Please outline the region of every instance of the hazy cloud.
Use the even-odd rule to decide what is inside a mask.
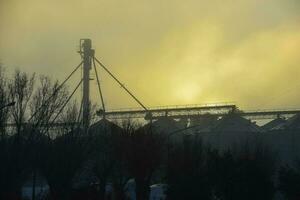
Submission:
[[[93,41],[97,57],[101,58],[122,81],[147,105],[181,104],[232,101],[244,107],[251,108],[292,107],[300,106],[299,97],[300,97],[298,77],[300,73],[299,62],[300,41],[299,14],[300,4],[298,0],[243,0],[239,1],[229,0],[222,1],[218,0],[207,1],[191,0],[186,1],[154,0],[150,1],[140,0],[117,1],[89,0],[82,1],[76,0],[28,0],[24,1],[12,0],[0,0],[0,61],[9,68],[17,67],[29,72],[46,73],[61,80],[81,60],[76,53],[79,38],[90,37]],[[106,100],[109,107],[131,107],[137,105],[105,74],[101,74]],[[92,82],[94,100],[98,95]]]

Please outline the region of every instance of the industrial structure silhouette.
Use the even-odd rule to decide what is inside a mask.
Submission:
[[[95,56],[95,51],[92,47],[92,41],[89,39],[81,39],[79,54],[81,55],[82,61],[70,74],[62,83],[53,94],[54,95],[60,90],[81,66],[83,73],[81,79],[63,106],[47,126],[52,128],[63,125],[55,121],[78,89],[82,83],[83,89],[81,105],[77,121],[79,129],[86,133],[105,138],[115,132],[120,132],[122,128],[111,121],[116,120],[143,119],[149,122],[141,128],[155,132],[165,134],[168,140],[177,143],[184,141],[187,138],[196,138],[201,137],[203,143],[207,144],[214,148],[224,152],[229,149],[234,147],[239,148],[242,146],[249,145],[249,149],[255,148],[261,144],[267,145],[271,149],[278,154],[279,165],[283,165],[287,164],[292,165],[296,159],[300,157],[300,135],[298,134],[300,130],[300,110],[273,110],[245,111],[241,110],[234,104],[229,103],[202,105],[171,106],[150,108],[146,106]],[[140,106],[142,109],[111,110],[107,110],[104,101],[104,95],[101,89],[100,79],[97,69],[97,64],[105,70]],[[97,115],[102,119],[91,125],[90,118],[90,71],[94,69],[96,77],[101,104],[101,108],[97,111]],[[93,175],[89,174],[94,166],[95,162],[88,160],[83,166],[80,172],[76,174],[75,181],[76,186],[87,185],[92,181]],[[260,126],[251,120],[255,120],[264,119],[271,119],[270,123]],[[33,114],[28,121],[29,124],[39,109]],[[45,104],[41,105],[40,109],[48,104],[45,100]],[[52,96],[48,98],[51,100]]]

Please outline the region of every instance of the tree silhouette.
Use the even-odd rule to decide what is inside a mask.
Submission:
[[[136,196],[137,200],[146,200],[149,198],[150,186],[151,181],[154,173],[159,167],[162,163],[162,153],[165,143],[165,139],[162,134],[155,133],[150,129],[140,128],[136,130],[132,129],[127,129],[127,132],[124,132],[123,136],[125,141],[123,150],[126,154],[127,168],[130,175],[134,178],[136,185]]]
[[[172,200],[187,199],[195,200],[198,199],[210,199],[211,196],[210,191],[209,177],[207,175],[207,169],[205,164],[206,160],[204,147],[203,147],[201,139],[197,137],[185,136],[182,144],[175,147],[169,152],[168,161],[167,181],[169,188],[167,192],[167,198]]]
[[[281,167],[281,168],[279,172],[279,186],[278,188],[284,195],[288,200],[298,200],[300,197],[300,164],[299,162],[295,168],[294,168],[287,166]]]
[[[230,150],[229,150],[222,154],[215,150],[209,151],[208,158],[208,167],[210,179],[212,181],[213,191],[214,195],[220,199],[228,200],[241,199],[272,199],[275,191],[273,180],[274,170],[274,160],[272,154],[263,148],[257,148],[253,151],[248,151],[248,150],[238,153],[234,153]]]

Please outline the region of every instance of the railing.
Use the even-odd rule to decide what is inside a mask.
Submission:
[[[217,102],[219,103],[214,103],[196,104],[178,105],[166,105],[158,106],[148,107],[148,110],[164,110],[175,109],[200,108],[216,107],[225,106],[234,106],[236,105],[232,102]],[[134,107],[136,108],[125,108],[111,109],[106,113],[121,112],[139,111],[143,110],[139,107]]]
[[[216,116],[221,117],[227,114],[231,111],[235,111],[245,118],[252,119],[272,119],[283,116],[285,117],[289,117],[300,113],[300,109],[270,109],[248,110],[238,110],[234,104],[226,103],[217,103],[213,104],[202,104],[186,105],[164,106],[158,106],[147,109],[152,113],[153,119],[163,116],[167,116],[178,119],[183,118],[195,118],[203,116],[208,114]],[[130,109],[121,109],[111,110],[106,113],[106,117],[110,119],[115,119],[138,118],[144,118],[147,113],[143,109],[132,108]]]

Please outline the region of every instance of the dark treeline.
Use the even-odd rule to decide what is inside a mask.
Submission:
[[[167,185],[167,199],[174,200],[192,199],[215,200],[222,200],[259,199],[263,200],[274,199],[276,193],[280,192],[286,199],[296,200],[300,198],[300,168],[285,166],[277,167],[275,154],[263,145],[244,145],[233,150],[220,151],[212,148],[202,143],[201,138],[193,135],[183,135],[172,139],[162,132],[157,132],[150,126],[143,127],[128,121],[118,126],[104,119],[92,124],[88,132],[84,132],[80,125],[80,106],[75,102],[71,102],[66,108],[62,109],[68,97],[69,93],[66,87],[59,88],[59,83],[51,80],[47,77],[43,76],[38,77],[17,71],[11,79],[6,78],[4,71],[0,68],[0,199],[7,200],[13,200],[22,199],[21,190],[26,181],[31,180],[33,199],[37,199],[34,188],[37,184],[37,176],[45,177],[50,191],[41,199],[58,200],[96,200],[111,199],[122,200],[129,199],[128,195],[124,189],[130,179],[135,179],[135,191],[137,200],[148,200],[150,193],[150,185],[157,183],[163,183]],[[53,129],[47,126],[54,121],[68,124]],[[109,197],[105,189],[108,183],[112,184],[113,191]],[[15,102],[14,106],[4,107],[11,102]],[[6,124],[13,123],[13,127]]]

